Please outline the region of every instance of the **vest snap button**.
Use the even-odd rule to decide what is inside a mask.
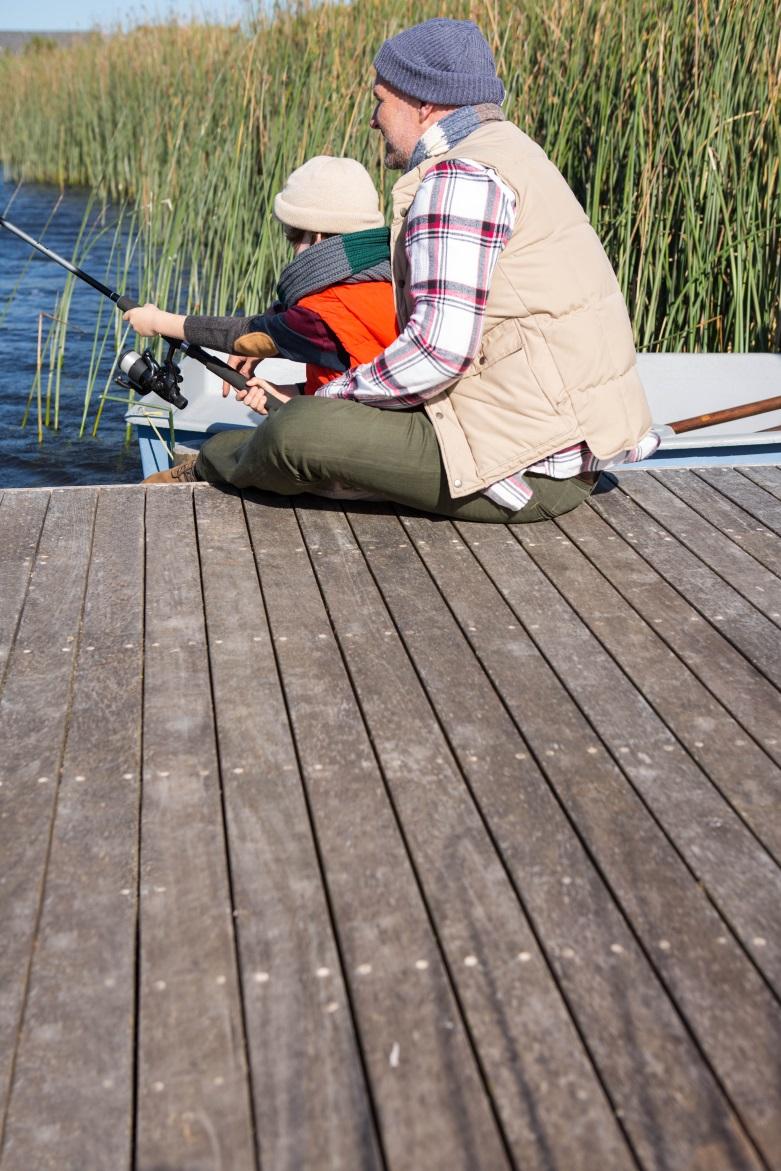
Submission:
[[[435,416],[438,420],[443,418],[443,414],[441,411],[437,410],[436,412],[435,410]]]
[[[455,487],[460,487],[462,483],[460,479],[455,479],[453,483]]]

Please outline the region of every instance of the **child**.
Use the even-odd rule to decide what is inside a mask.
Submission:
[[[389,236],[380,211],[378,194],[367,171],[356,160],[318,155],[293,172],[274,201],[273,210],[294,250],[295,259],[282,270],[277,288],[278,300],[261,315],[246,317],[183,316],[169,313],[150,304],[128,311],[123,317],[140,336],[165,335],[236,355],[230,363],[250,377],[261,358],[278,356],[306,364],[306,382],[301,386],[278,386],[251,376],[249,390],[237,392],[237,397],[263,415],[267,392],[286,399],[298,393],[310,394],[349,368],[372,361],[398,335],[390,277]],[[233,389],[224,383],[223,395]]]

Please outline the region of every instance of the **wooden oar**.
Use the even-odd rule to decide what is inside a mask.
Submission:
[[[748,403],[673,422],[668,425],[674,433],[679,434],[691,431],[708,426],[737,420],[781,409],[781,395],[767,399]]]

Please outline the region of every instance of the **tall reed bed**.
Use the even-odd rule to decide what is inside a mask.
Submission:
[[[544,146],[575,190],[606,246],[629,304],[639,348],[670,350],[781,350],[779,291],[781,284],[781,0],[532,0],[520,10],[511,0],[455,0],[446,14],[475,19],[492,43],[507,90],[506,113]],[[105,199],[128,203],[139,295],[180,311],[241,312],[263,305],[273,292],[275,274],[289,257],[270,213],[271,199],[289,171],[316,153],[350,153],[365,161],[388,193],[395,176],[384,174],[379,143],[368,127],[373,54],[385,35],[443,11],[429,0],[356,0],[352,3],[281,7],[249,29],[196,26],[151,27],[51,50],[0,60],[0,160],[19,178],[88,185]]]

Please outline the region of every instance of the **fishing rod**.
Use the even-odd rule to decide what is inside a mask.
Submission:
[[[163,340],[169,347],[167,357],[160,364],[149,349],[140,354],[133,350],[129,350],[120,355],[117,365],[122,373],[115,379],[121,386],[133,389],[142,396],[153,392],[177,408],[184,409],[188,401],[178,389],[183,376],[173,357],[177,350],[201,363],[208,370],[238,390],[247,389],[247,379],[231,366],[193,343],[163,336]],[[139,306],[138,302],[127,296],[116,292],[38,241],[0,215],[0,226],[7,230],[112,301],[122,313]],[[269,412],[277,409],[282,401],[269,394],[266,405]]]
[[[116,380],[120,385],[132,388],[142,395],[154,393],[181,410],[187,406],[187,401],[177,388],[183,377],[173,357],[177,350],[201,363],[211,372],[238,390],[245,390],[248,380],[230,365],[193,343],[163,336],[169,348],[165,362],[159,363],[148,348],[142,355],[131,349],[120,355],[118,365],[124,377],[118,376]],[[772,411],[781,408],[781,395],[771,398],[672,422],[666,426],[676,435],[719,423],[733,421]],[[117,293],[24,232],[0,215],[0,225],[108,298],[123,312],[138,307],[139,303],[128,296]],[[282,400],[267,394],[266,407],[269,414],[282,405]]]

